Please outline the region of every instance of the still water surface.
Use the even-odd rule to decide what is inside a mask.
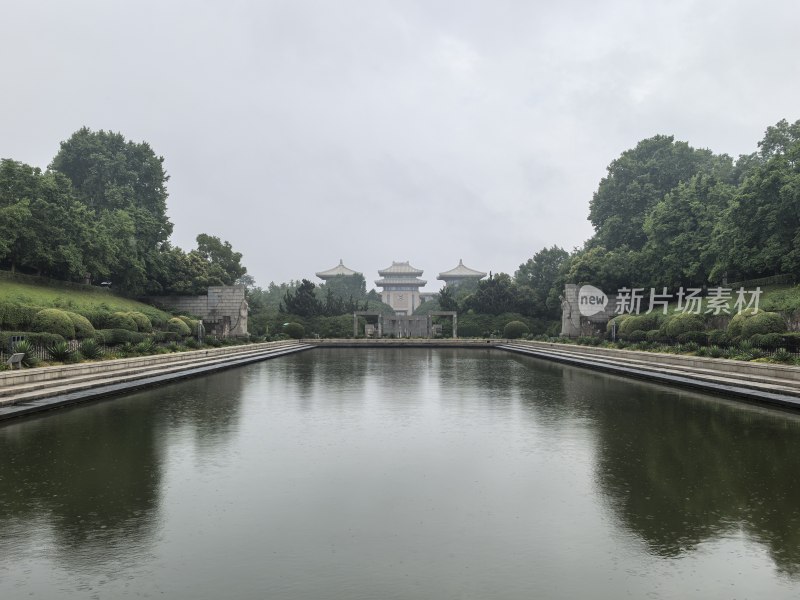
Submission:
[[[0,426],[0,598],[268,598],[279,599],[566,598],[800,598],[800,422],[799,416],[488,350],[374,350],[316,350]]]

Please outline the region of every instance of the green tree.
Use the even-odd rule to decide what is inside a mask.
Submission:
[[[465,299],[464,308],[478,313],[496,315],[516,312],[525,313],[525,309],[530,307],[524,305],[526,301],[510,276],[504,273],[490,274],[487,279],[479,281],[476,292]]]
[[[717,251],[717,260],[711,276],[720,278],[726,273],[730,279],[765,276],[782,273],[795,273],[800,271],[800,121],[790,124],[784,120],[769,128],[760,144],[760,162],[751,169],[715,228],[714,240]]]
[[[280,307],[280,312],[305,317],[319,316],[323,311],[323,307],[317,299],[315,292],[316,284],[304,278],[294,291],[287,291]]]
[[[533,314],[545,317],[557,318],[560,313],[560,303],[558,298],[564,283],[560,281],[563,268],[569,259],[569,254],[563,249],[555,245],[550,248],[543,248],[519,267],[514,276],[515,281],[530,297],[530,301],[533,305]]]
[[[218,237],[200,233],[196,238],[198,246],[196,251],[198,255],[209,263],[208,278],[219,281],[218,285],[231,285],[238,279],[246,274],[246,268],[241,265],[242,254],[234,251],[229,241],[221,241]]]
[[[701,286],[709,283],[711,271],[716,261],[716,245],[712,243],[714,228],[729,204],[734,192],[733,186],[716,180],[713,176],[698,173],[687,182],[680,184],[655,205],[645,220],[644,229],[647,235],[647,243],[641,257],[642,270],[648,274],[649,284],[658,288],[665,286],[672,289],[684,286]]]
[[[128,141],[120,134],[101,130],[96,132],[84,127],[62,143],[59,152],[52,161],[50,168],[65,175],[71,182],[78,200],[97,213],[101,219],[108,213],[115,213],[115,221],[121,219],[134,225],[133,237],[121,241],[125,250],[118,256],[120,263],[109,266],[114,281],[130,291],[142,291],[148,279],[147,274],[157,268],[159,249],[172,232],[172,225],[166,215],[167,183],[168,177],[163,168],[163,158],[157,156],[146,142],[136,143]],[[121,211],[129,215],[129,220],[122,219]]]
[[[626,151],[609,165],[608,174],[601,182],[591,201],[589,218],[596,231],[594,243],[611,250],[625,246],[633,250],[640,250],[647,241],[643,226],[645,218],[654,205],[682,181],[686,181],[699,172],[725,173],[729,178],[732,168],[731,159],[724,155],[715,157],[709,150],[695,149],[684,142],[675,142],[673,136],[659,135],[640,141],[635,148]]]

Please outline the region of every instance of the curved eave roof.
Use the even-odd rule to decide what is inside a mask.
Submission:
[[[326,271],[318,272],[316,274],[317,278],[324,279],[340,276],[351,276],[359,274],[359,273],[343,265],[343,261],[340,259],[340,263],[335,267]]]
[[[427,281],[414,278],[390,277],[384,278],[375,281],[375,284],[380,287],[393,286],[393,285],[412,286],[422,287],[426,285]]]
[[[442,280],[452,279],[473,278],[479,279],[485,277],[487,273],[478,271],[467,267],[462,262],[461,258],[458,265],[454,268],[448,271],[443,272],[438,275],[437,279]]]
[[[378,271],[379,275],[384,276],[400,275],[407,276],[418,276],[422,275],[423,271],[412,266],[407,262],[393,262],[391,266],[385,269]]]

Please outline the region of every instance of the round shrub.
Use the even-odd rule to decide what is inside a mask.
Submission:
[[[781,333],[786,330],[786,323],[782,316],[778,313],[761,311],[744,320],[742,324],[741,334],[743,338],[749,338],[757,334]]]
[[[731,344],[731,338],[726,331],[718,329],[708,331],[708,340],[709,344],[719,346],[726,347]]]
[[[189,327],[191,332],[196,332],[198,325],[200,321],[184,315],[179,315],[177,318],[181,320]]]
[[[627,334],[625,339],[629,341],[634,343],[641,342],[645,341],[647,337],[647,332],[643,330],[637,329]],[[626,321],[626,323],[631,320],[630,319]]]
[[[152,332],[153,328],[152,324],[150,320],[144,313],[133,311],[126,313],[135,323],[139,332],[147,333]]]
[[[635,315],[629,316],[618,325],[617,333],[624,339],[630,339],[630,334],[636,331],[646,332],[658,328],[660,321],[658,314],[652,313],[651,314]]]
[[[133,332],[138,332],[138,327],[136,321],[131,317],[129,313],[123,312],[115,312],[106,319],[105,329],[122,329]]]
[[[300,339],[304,336],[305,332],[304,326],[297,322],[293,322],[286,324],[283,328],[283,332],[291,338],[294,339]]]
[[[146,337],[145,334],[134,332],[124,329],[102,329],[96,331],[95,339],[98,343],[110,346],[121,345],[119,344],[129,343],[133,344],[141,341]]]
[[[12,330],[24,330],[30,327],[36,315],[43,307],[34,306],[12,302],[4,301],[0,303],[0,328]]]
[[[181,319],[176,317],[172,317],[167,323],[167,330],[171,332],[177,333],[182,336],[187,336],[191,334],[191,330],[189,326]]]
[[[37,332],[44,332],[57,334],[67,339],[75,339],[75,328],[72,321],[67,312],[59,309],[50,308],[41,310],[37,313],[33,320],[32,329]]]
[[[94,336],[95,332],[95,328],[87,318],[79,314],[71,312],[66,313],[72,321],[75,331],[75,337],[79,339],[90,338]]]
[[[754,309],[747,309],[733,316],[727,327],[727,332],[730,338],[738,337],[742,337],[742,328],[745,321],[755,315]]]
[[[677,335],[677,341],[682,344],[688,344],[705,345],[709,341],[706,332],[694,330],[695,331],[689,331],[683,332]]]
[[[680,313],[672,316],[664,323],[664,331],[667,337],[671,339],[677,339],[681,334],[691,332],[702,331],[704,327],[704,323],[702,317],[696,314],[690,313]]]
[[[778,333],[768,333],[766,334],[755,334],[749,337],[749,341],[753,344],[752,345],[758,348],[774,350],[784,345],[784,336]]]
[[[608,321],[606,327],[606,331],[610,336],[615,326],[616,326],[617,335],[619,334],[622,323],[633,315],[628,314],[622,314],[616,316]]]
[[[784,346],[788,351],[792,352],[796,352],[800,351],[800,333],[787,333],[783,335],[784,341]]]
[[[0,349],[11,349],[12,339],[17,338],[23,338],[31,344],[35,346],[44,346],[46,347],[59,342],[65,341],[64,337],[58,334],[34,332],[6,331],[0,332]]]
[[[511,321],[506,324],[503,330],[505,338],[512,339],[517,339],[529,333],[529,328],[523,321]]]
[[[659,329],[654,329],[646,332],[645,339],[649,342],[657,342],[661,340],[661,333]]]

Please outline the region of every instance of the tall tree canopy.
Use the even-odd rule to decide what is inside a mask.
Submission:
[[[660,135],[640,141],[635,148],[626,151],[609,165],[608,174],[601,182],[590,203],[589,219],[596,230],[594,242],[611,250],[624,246],[639,251],[647,241],[643,226],[647,214],[662,198],[682,181],[686,181],[699,172],[731,173],[732,164],[729,157],[712,155],[711,151],[694,149],[684,142],[675,142],[673,136]]]
[[[163,158],[156,155],[146,142],[138,143],[127,141],[121,134],[101,130],[96,132],[84,127],[62,143],[60,150],[50,165],[51,169],[66,176],[71,183],[76,198],[105,221],[113,220],[117,233],[129,233],[129,224],[133,224],[133,230],[126,238],[119,240],[124,249],[110,276],[122,287],[135,292],[145,291],[150,273],[158,271],[159,251],[172,232],[172,224],[167,217],[166,208],[168,177],[163,168]]]
[[[537,315],[555,317],[560,309],[559,295],[563,286],[561,280],[562,270],[569,258],[569,254],[563,249],[555,245],[550,248],[543,248],[519,267],[514,276],[516,283],[524,289],[529,296]]]
[[[800,119],[791,125],[783,119],[776,126],[768,128],[764,138],[759,144],[759,157],[734,195],[732,201],[715,227],[716,262],[713,275],[720,277],[724,274],[736,278],[758,277],[782,273],[800,273]]]

